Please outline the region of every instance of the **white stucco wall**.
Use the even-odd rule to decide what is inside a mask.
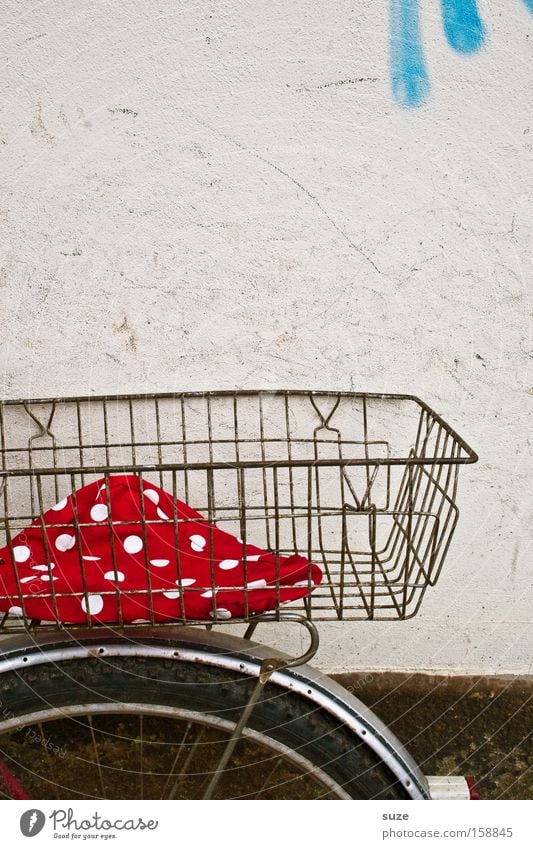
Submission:
[[[488,36],[477,56],[460,56],[445,45],[436,0],[421,0],[423,33],[432,87],[427,103],[418,109],[402,109],[390,93],[387,2],[222,0],[218,3],[134,0],[42,3],[32,7],[5,0],[1,10],[0,219],[1,391],[4,398],[82,393],[248,387],[328,388],[413,392],[430,402],[481,454],[478,466],[464,468],[460,485],[461,520],[441,579],[413,621],[394,624],[359,623],[324,626],[319,661],[325,669],[379,668],[466,672],[526,672],[531,656],[530,449],[532,385],[528,290],[531,273],[533,111],[531,107],[533,19],[522,0],[479,0]]]

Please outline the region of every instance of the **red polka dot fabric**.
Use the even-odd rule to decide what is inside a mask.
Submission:
[[[183,619],[219,621],[259,614],[305,596],[322,580],[322,570],[301,556],[277,557],[241,540],[207,522],[202,515],[163,490],[134,475],[118,475],[89,484],[58,503],[12,540],[12,551],[8,546],[0,550],[0,610],[32,619],[70,623],[132,623],[148,621],[167,622]]]

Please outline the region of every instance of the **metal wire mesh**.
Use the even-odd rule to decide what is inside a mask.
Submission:
[[[437,582],[458,518],[456,495],[459,466],[477,461],[476,453],[429,407],[414,396],[298,391],[232,392],[132,395],[4,402],[0,403],[0,546],[11,545],[11,539],[59,500],[92,481],[126,471],[156,485],[200,511],[210,523],[280,557],[299,553],[324,571],[324,580],[305,600],[290,605],[314,620],[403,619],[416,615],[427,587]],[[245,621],[252,617],[245,589]],[[14,622],[11,617],[4,616],[3,627]],[[117,597],[120,617],[120,589],[116,587]],[[183,609],[176,618],[185,623]]]

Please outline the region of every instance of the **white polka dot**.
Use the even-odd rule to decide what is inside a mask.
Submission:
[[[100,522],[105,521],[108,517],[108,508],[106,504],[96,504],[91,508],[90,515],[92,520],[96,522]]]
[[[258,554],[254,554],[256,555],[246,555],[246,560],[249,562],[254,562],[259,561],[259,560],[262,555]]]
[[[88,612],[93,615],[100,613],[103,609],[104,603],[102,596],[94,594],[90,594],[88,597],[88,607],[85,597],[81,601],[81,607],[84,612]]]
[[[108,580],[114,581],[115,579],[115,572],[113,571],[109,571],[104,574],[104,578]],[[121,582],[125,580],[125,576],[123,572],[117,571],[116,576],[116,581]]]
[[[68,499],[66,498],[61,499],[56,505],[54,505],[51,509],[55,511],[60,511],[64,509],[66,507]]]
[[[291,587],[308,587],[313,588],[315,585],[313,581],[303,580],[293,583]]]
[[[206,592],[201,593],[201,597],[204,598],[211,598],[216,593],[216,589],[215,591],[211,590],[204,591]]]
[[[230,559],[226,559],[222,561],[221,561],[219,565],[221,570],[229,570],[234,568],[238,566],[240,561],[238,560]]]
[[[76,540],[74,535],[68,534],[61,534],[56,538],[55,542],[55,546],[59,551],[64,552],[73,548],[75,544]]]
[[[163,520],[170,521],[170,517],[160,508],[158,506],[157,511],[157,515]]]
[[[45,581],[43,582],[50,581],[51,579],[51,578],[49,574],[44,574],[40,576],[39,575],[40,580]],[[57,579],[53,576],[52,575],[52,580],[55,580]]]
[[[38,576],[30,576],[28,577],[27,577],[20,579],[20,583],[23,584],[29,583],[33,581],[38,579]]]
[[[144,496],[157,505],[159,502],[159,493],[156,491],[152,489],[146,489],[148,490],[144,490]]]
[[[133,554],[137,553],[142,550],[143,546],[143,542],[140,536],[134,535],[129,535],[124,541],[124,548],[127,553]]]
[[[36,571],[47,572],[51,569],[53,570],[55,568],[55,564],[40,564],[32,567],[32,569]]]
[[[199,551],[197,552],[203,551],[206,545],[206,541],[204,537],[198,534],[195,534],[190,537],[191,548],[195,551]]]
[[[230,619],[232,616],[231,612],[225,608],[217,608],[214,612],[210,610],[210,616],[215,619],[215,614],[217,619]]]
[[[267,581],[264,579],[258,579],[260,580],[253,581],[247,584],[246,587],[248,589],[254,589],[263,588],[267,586]]]
[[[8,613],[9,613],[16,616],[21,616],[23,615],[23,611],[21,607],[19,606],[13,606],[9,608]]]
[[[82,559],[88,561],[99,561],[101,558],[97,556],[93,556],[85,555],[87,556],[82,556]]]
[[[163,594],[166,598],[173,599],[179,598],[180,596],[180,591],[178,590],[170,590],[172,591],[164,592]]]
[[[154,566],[159,568],[167,566],[171,562],[167,559],[152,559],[151,561],[150,559],[150,564]]]
[[[188,578],[183,578],[181,581],[181,585],[184,587],[190,586],[196,583],[196,579]],[[176,582],[179,586],[180,581],[176,581]]]
[[[18,545],[14,546],[13,550],[15,561],[21,563],[26,561],[30,556],[30,550],[28,546],[24,545]]]

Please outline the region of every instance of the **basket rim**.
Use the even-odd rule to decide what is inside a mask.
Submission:
[[[8,407],[44,404],[70,404],[124,401],[174,400],[190,398],[211,398],[224,397],[229,398],[266,396],[277,397],[305,396],[309,398],[320,397],[350,398],[363,400],[402,401],[412,401],[434,419],[465,453],[463,457],[433,458],[428,459],[407,457],[381,458],[356,458],[343,460],[263,461],[235,461],[231,463],[155,464],[127,465],[131,471],[165,471],[222,469],[227,468],[283,468],[293,465],[299,465],[303,467],[351,465],[357,466],[380,465],[462,465],[476,463],[480,457],[469,444],[427,403],[414,394],[404,393],[384,393],[318,389],[222,389],[216,390],[169,392],[103,394],[97,395],[54,396],[46,398],[0,399],[0,411]],[[21,470],[0,470],[1,477],[25,474],[57,474],[58,467],[32,468]],[[91,472],[123,472],[124,467],[111,466],[107,464],[91,465]],[[74,466],[64,470],[75,474],[88,471],[86,466]]]

